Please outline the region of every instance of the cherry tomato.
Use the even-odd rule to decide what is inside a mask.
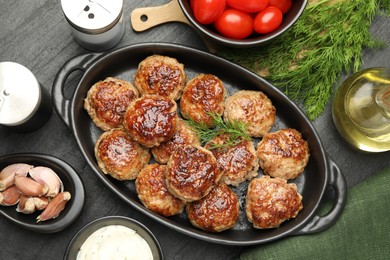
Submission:
[[[235,9],[226,9],[222,14],[215,22],[215,27],[219,33],[227,37],[235,39],[242,39],[248,37],[252,33],[253,29],[253,20],[250,14],[245,12],[240,11]]]
[[[283,16],[282,12],[279,8],[272,6],[268,6],[268,7],[261,11],[257,14],[254,20],[254,29],[257,33],[264,34],[271,32],[278,28],[282,22],[283,18]]]
[[[214,22],[221,15],[225,8],[226,4],[226,0],[191,0],[190,5],[193,11],[195,18],[199,23],[204,24],[210,24]]]
[[[227,4],[231,7],[238,10],[251,13],[258,12],[264,9],[268,5],[269,1],[270,0],[227,0]]]
[[[274,6],[279,8],[282,12],[284,14],[291,8],[292,4],[292,0],[269,0],[269,6]]]

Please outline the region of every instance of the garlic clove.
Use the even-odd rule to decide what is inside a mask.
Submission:
[[[44,210],[47,206],[49,202],[49,198],[47,197],[35,197],[33,198],[35,206],[37,210]]]
[[[14,180],[15,174],[20,175],[26,176],[28,172],[33,166],[28,164],[22,163],[15,163],[17,164],[13,164],[9,165],[1,170],[0,175],[0,191],[2,191],[6,189],[14,184]]]
[[[30,176],[37,182],[42,184],[46,184],[47,185],[49,189],[46,195],[46,196],[51,197],[55,197],[58,193],[63,191],[63,184],[61,180],[55,172],[51,169],[47,167],[42,166],[38,166],[31,169],[29,171]]]
[[[71,199],[71,195],[69,192],[65,191],[66,192],[61,192],[56,195],[53,199],[51,199],[49,203],[45,209],[37,218],[37,222],[45,221],[51,219],[56,218],[63,210],[68,201]]]
[[[20,193],[26,196],[35,197],[45,195],[48,191],[49,187],[45,184],[38,183],[38,182],[28,177],[20,175],[15,175],[15,186],[19,189]]]
[[[16,186],[14,185],[12,185],[5,190],[1,192],[0,193],[0,205],[5,206],[12,206],[18,203],[20,198],[20,193]]]
[[[22,195],[20,196],[20,200],[17,206],[16,211],[25,214],[30,214],[35,212],[36,211],[36,207],[34,201],[34,199],[35,198]]]

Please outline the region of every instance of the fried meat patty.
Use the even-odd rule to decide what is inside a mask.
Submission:
[[[123,118],[129,103],[139,97],[138,90],[129,82],[111,77],[109,77],[104,80],[96,83],[90,88],[84,101],[84,107],[96,125],[104,131],[114,128],[123,127]]]
[[[112,129],[102,133],[96,142],[94,151],[98,164],[98,166],[104,174],[107,174],[118,180],[134,180],[143,167],[148,163],[151,157],[150,151],[133,140],[124,129]]]
[[[298,193],[296,185],[293,183],[289,183],[289,185],[285,179],[276,178],[272,178],[268,176],[264,176],[252,179],[249,184],[246,199],[246,214],[247,218],[253,225],[256,229],[266,229],[279,227],[281,223],[297,216],[298,212],[303,208],[302,200],[302,196]]]
[[[202,123],[208,126],[213,126],[213,117],[208,113],[214,113],[223,116],[225,100],[227,96],[227,92],[222,81],[214,75],[210,74],[200,74],[189,81],[184,88],[180,103],[180,107],[182,116],[187,119],[191,119],[198,123]]]
[[[307,142],[302,137],[301,133],[294,129],[286,128],[287,129],[282,129],[275,132],[266,134],[257,146],[257,153],[260,160],[260,166],[263,170],[264,173],[274,177],[279,177],[285,179],[294,179],[301,175],[309,160],[309,150]]]
[[[236,144],[227,146],[223,146],[229,136],[225,134],[218,135],[205,145],[205,148],[210,149],[213,154],[217,160],[219,167],[223,174],[221,180],[223,182],[229,185],[237,186],[243,182],[257,176],[259,167],[259,162],[255,148],[252,140],[245,140],[241,138]]]
[[[178,127],[176,132],[172,138],[168,141],[162,143],[158,146],[153,147],[151,151],[153,156],[156,161],[162,164],[167,164],[168,161],[171,154],[175,152],[179,147],[183,147],[187,145],[200,145],[200,139],[196,133],[184,120],[180,118],[178,122]]]
[[[151,55],[139,63],[138,69],[134,77],[134,84],[141,94],[142,95],[160,95],[171,99],[178,100],[180,97],[187,80],[186,74],[184,70],[184,65],[178,62],[175,58],[159,55]]]
[[[220,232],[232,228],[237,221],[240,213],[239,206],[239,201],[235,193],[224,183],[220,183],[212,189],[206,196],[199,200],[187,204],[186,209],[187,215],[192,225],[203,230],[211,232]]]
[[[200,146],[192,145],[190,146],[180,147],[171,156],[167,165],[168,167],[166,177],[168,190],[175,196],[187,202],[196,201],[207,195],[210,191],[219,181],[222,175],[218,168],[218,162],[210,151]]]
[[[156,164],[150,164],[143,168],[139,174],[135,182],[137,191],[138,197],[145,207],[152,211],[156,213],[167,217],[172,216],[178,214],[182,212],[185,206],[185,202],[171,195],[167,188],[165,175],[167,166],[154,163]]]
[[[226,99],[225,105],[224,116],[224,120],[232,122],[237,121],[243,122],[246,126],[246,131],[247,129],[249,135],[253,137],[261,137],[268,133],[274,124],[276,116],[276,110],[271,101],[264,93],[260,91],[255,91],[243,90],[235,93],[231,96]]]
[[[149,148],[160,145],[162,143],[170,140],[176,132],[178,123],[177,106],[176,102],[168,98],[156,95],[146,95],[135,100],[129,105],[124,118],[124,127],[132,138],[144,146]]]

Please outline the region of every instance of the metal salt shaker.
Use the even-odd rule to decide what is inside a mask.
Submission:
[[[0,125],[4,126],[13,131],[22,132],[29,132],[34,131],[43,126],[50,118],[52,111],[51,98],[45,89],[41,87],[41,86],[31,71],[22,65],[14,62],[0,62]]]
[[[104,51],[112,48],[119,43],[123,36],[125,27],[123,20],[123,0],[61,0],[62,10],[71,28],[73,36],[78,44],[88,50],[95,51]]]

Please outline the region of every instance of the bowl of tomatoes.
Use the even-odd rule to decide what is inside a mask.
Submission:
[[[308,0],[178,0],[179,4],[185,16],[196,31],[201,35],[211,40],[215,43],[231,47],[249,47],[265,45],[286,31],[296,22],[303,12],[307,4]]]

